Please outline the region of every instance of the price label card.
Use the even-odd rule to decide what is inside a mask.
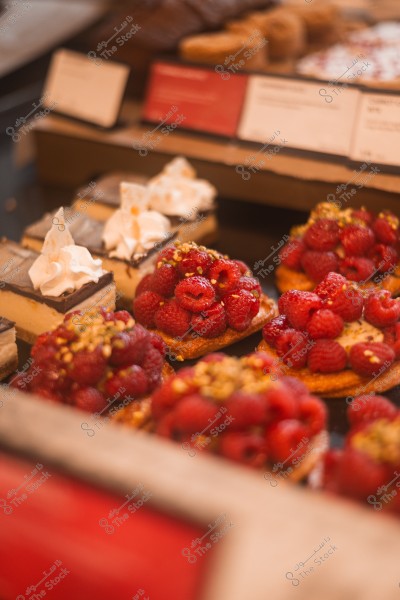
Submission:
[[[117,121],[129,73],[129,67],[123,64],[101,61],[94,62],[86,55],[62,49],[54,53],[50,67],[44,90],[45,106],[57,112],[104,127],[112,127]]]
[[[170,123],[179,115],[180,127],[225,136],[235,136],[236,134],[245,93],[248,76],[220,73],[212,69],[192,67],[178,64],[157,62],[153,65],[143,113],[143,118],[148,121],[155,122]]]
[[[388,93],[376,93],[364,92],[361,102],[350,158],[355,161],[368,161],[384,165],[400,167],[400,95]]]
[[[244,141],[265,142],[277,129],[286,141],[286,145],[291,148],[347,157],[350,150],[354,124],[360,95],[359,90],[339,87],[333,88],[328,83],[312,82],[296,79],[255,75],[250,77],[242,116],[237,136]]]

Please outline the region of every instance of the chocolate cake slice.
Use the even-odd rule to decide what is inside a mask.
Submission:
[[[97,306],[104,306],[115,310],[116,291],[112,272],[106,272],[95,282],[86,283],[81,288],[71,292],[65,292],[59,296],[49,296],[42,294],[40,290],[35,290],[29,275],[29,270],[40,255],[32,249],[25,248],[12,241],[2,238],[0,242],[0,314],[15,322],[18,337],[32,344],[38,335],[53,328],[62,322],[65,314],[74,310],[84,310]]]
[[[0,381],[4,379],[18,368],[18,352],[16,342],[16,336],[15,323],[3,317],[0,317]]]

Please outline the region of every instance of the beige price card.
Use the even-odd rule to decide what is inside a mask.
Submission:
[[[60,49],[54,53],[45,86],[44,93],[46,106],[60,113],[104,127],[112,127],[117,121],[129,73],[129,67],[123,64],[102,61],[97,64],[86,55],[64,49]]]
[[[337,87],[331,92],[329,83],[311,82],[298,79],[264,76],[250,76],[242,117],[238,133],[239,138],[247,141],[264,142],[278,129],[287,142],[287,146],[291,148],[348,157],[360,93],[357,89],[344,89]]]
[[[400,95],[388,93],[374,93],[364,92],[358,115],[358,121],[354,137],[350,158],[355,161],[368,161],[384,165],[400,167]]]

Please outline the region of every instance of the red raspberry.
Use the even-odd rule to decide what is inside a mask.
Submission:
[[[349,322],[360,319],[362,315],[364,303],[364,299],[362,294],[355,286],[354,284],[347,283],[335,291],[326,301],[326,306],[331,310],[342,317],[344,321]]]
[[[312,315],[307,325],[307,330],[313,339],[328,338],[335,338],[339,336],[343,330],[344,324],[343,319],[338,315],[328,309],[320,309]]]
[[[268,414],[268,419],[270,423],[276,422],[285,419],[294,419],[298,417],[298,402],[293,392],[284,382],[286,378],[280,380],[280,382],[270,388],[266,393],[266,399]]]
[[[109,322],[114,321],[114,313],[110,308],[101,306],[101,307],[98,308],[98,313],[103,317],[104,321]]]
[[[347,282],[346,278],[338,273],[330,272],[324,279],[314,290],[314,293],[318,295],[321,299],[325,300],[332,297],[337,291],[343,287]]]
[[[121,310],[114,313],[115,322],[117,320],[119,320],[127,324],[129,320],[133,319],[132,318],[131,314],[127,311],[125,310]]]
[[[367,251],[371,249],[375,241],[375,237],[373,232],[369,227],[365,227],[358,225],[351,224],[346,226],[342,231],[340,237],[347,256],[361,256],[365,255]]]
[[[135,297],[137,297],[143,293],[143,292],[148,291],[150,290],[152,278],[152,274],[146,274],[140,281],[136,288],[135,293]]]
[[[201,433],[205,428],[204,435],[209,435],[212,427],[210,423],[215,417],[218,411],[218,407],[210,401],[197,394],[192,394],[183,398],[178,402],[174,411],[174,428],[181,432],[190,433]]]
[[[308,367],[313,372],[330,373],[339,372],[346,368],[347,360],[347,355],[345,350],[337,341],[328,339],[319,339],[311,349],[308,358]]]
[[[368,256],[374,263],[376,268],[380,273],[384,273],[395,268],[398,262],[398,255],[397,251],[393,247],[381,244],[377,244],[369,251]]]
[[[220,452],[223,456],[232,460],[255,468],[259,468],[266,464],[267,458],[266,446],[265,441],[262,436],[255,433],[229,432],[220,436]]]
[[[234,260],[235,263],[238,267],[243,277],[250,277],[252,276],[252,272],[248,265],[242,261],[238,260]]]
[[[225,406],[227,410],[226,415],[233,417],[233,421],[229,426],[233,431],[255,426],[259,426],[265,424],[267,416],[267,406],[265,400],[261,394],[252,393],[234,392],[230,398],[226,401]]]
[[[297,453],[293,454],[294,449],[298,446],[303,439],[309,436],[308,429],[301,423],[297,420],[293,419],[285,419],[274,424],[267,430],[266,441],[272,460],[283,462],[289,459],[285,468],[289,467],[294,458],[301,456],[306,451],[306,447],[302,450],[299,449]]]
[[[222,258],[215,261],[210,268],[208,276],[212,284],[217,291],[221,295],[228,293],[237,287],[239,281],[242,275],[241,271],[237,264],[232,260]]]
[[[309,342],[307,338],[307,335],[293,329],[287,329],[280,334],[276,341],[276,349],[278,354],[286,365],[290,367],[299,369],[304,367],[307,361],[308,350]]]
[[[289,376],[285,376],[284,379],[281,379],[281,383],[283,382],[288,389],[292,392],[297,399],[299,399],[303,396],[308,396],[309,391],[306,385],[300,380],[294,377]]]
[[[86,350],[79,352],[74,356],[68,372],[69,376],[75,381],[81,385],[86,386],[94,386],[101,380],[105,373],[107,362],[103,356],[101,347],[97,347],[92,351],[86,351]]]
[[[176,250],[175,246],[173,244],[169,244],[161,250],[156,259],[156,265],[160,262],[166,262],[170,261],[175,262],[174,257]]]
[[[33,392],[38,395],[42,398],[48,401],[57,403],[64,404],[66,403],[65,399],[62,395],[47,388],[40,387],[36,387]]]
[[[148,392],[153,391],[161,382],[162,374],[162,370],[164,363],[163,353],[162,355],[157,348],[151,345],[149,345],[146,349],[145,355],[143,360],[141,366],[147,378],[148,388]]]
[[[122,366],[128,365],[133,363],[140,364],[143,358],[146,349],[149,343],[149,333],[140,325],[135,325],[135,327],[131,330],[120,332],[112,337],[111,341],[112,351],[109,361],[111,365]]]
[[[291,301],[296,299],[298,292],[298,290],[290,290],[286,292],[285,292],[279,297],[278,302],[278,307],[280,314],[281,315],[285,315],[287,311],[288,306]]]
[[[159,352],[164,358],[166,350],[166,345],[163,339],[158,335],[152,332],[148,332],[148,339],[150,344],[159,351]]]
[[[384,342],[390,346],[395,352],[396,359],[400,359],[400,323],[397,323],[393,326],[389,327],[384,330]]]
[[[258,278],[244,276],[240,278],[238,284],[237,289],[243,289],[248,291],[252,293],[256,298],[260,297],[262,292],[260,284]]]
[[[181,370],[178,376],[171,376],[168,380],[164,382],[162,386],[155,390],[152,396],[152,412],[155,418],[159,418],[166,413],[171,413],[171,410],[183,395],[185,395],[194,391],[194,389],[188,391],[187,389],[181,392],[177,391],[175,387],[175,383],[177,380],[181,380]]]
[[[327,276],[329,272],[334,272],[339,270],[339,257],[333,252],[321,252],[308,250],[302,255],[301,264],[305,272],[309,278],[316,282],[320,282]]]
[[[354,219],[359,220],[365,223],[366,225],[371,226],[372,223],[374,219],[374,215],[371,211],[367,211],[364,207],[360,209],[352,211],[352,216]]]
[[[376,462],[367,455],[353,448],[346,448],[336,467],[337,488],[339,492],[360,500],[366,500],[370,494],[376,494],[377,489],[389,481],[393,473],[383,465]]]
[[[137,321],[147,327],[155,327],[155,315],[158,310],[164,301],[164,298],[158,294],[152,291],[145,291],[134,299],[133,304],[133,312]]]
[[[189,312],[184,309],[178,304],[176,300],[170,300],[160,307],[155,316],[155,321],[157,328],[169,335],[183,337],[189,329],[191,316]]]
[[[375,267],[373,262],[367,258],[357,257],[347,257],[340,261],[339,269],[341,274],[342,274],[349,280],[359,282],[363,282],[369,279],[375,271]]]
[[[107,406],[107,402],[102,393],[95,388],[91,387],[87,387],[79,389],[72,393],[71,398],[74,405],[82,410],[92,413],[96,413],[100,412]]]
[[[396,417],[398,413],[397,407],[385,397],[378,395],[368,394],[370,395],[362,395],[355,398],[348,407],[347,412],[348,420],[352,426],[370,422],[382,418],[392,419]]]
[[[152,276],[151,285],[151,291],[155,292],[162,296],[168,297],[174,294],[175,287],[179,280],[179,276],[176,268],[169,264],[163,264],[155,270]]]
[[[215,301],[215,292],[213,287],[205,277],[199,276],[192,276],[194,277],[189,277],[179,282],[175,289],[175,293],[176,299],[180,306],[185,309],[192,312],[198,313],[210,307]]]
[[[260,306],[260,301],[252,293],[242,289],[232,293],[224,297],[224,302],[228,326],[237,331],[245,331],[250,325],[252,320],[258,313]]]
[[[213,338],[222,334],[227,329],[227,323],[225,309],[219,302],[216,302],[200,314],[193,315],[191,322],[194,331],[203,337],[208,338]]]
[[[378,217],[375,221],[373,225],[373,230],[376,236],[378,242],[390,246],[395,245],[398,240],[398,219],[391,213],[386,214]]]
[[[116,372],[111,379],[107,380],[105,387],[106,392],[110,400],[119,393],[120,397],[131,396],[136,399],[144,395],[148,390],[148,380],[144,370],[139,365],[134,365],[122,369]]]
[[[387,363],[387,368],[392,364],[395,358],[395,353],[393,349],[385,343],[375,342],[368,342],[364,343],[358,343],[353,346],[350,351],[350,363],[353,370],[363,376],[372,376],[379,372],[381,368],[384,368],[384,363]]]
[[[313,250],[324,251],[328,251],[333,249],[338,245],[340,229],[336,220],[321,218],[307,228],[303,238],[307,246]]]
[[[302,239],[294,238],[289,240],[285,246],[281,250],[279,254],[280,259],[282,263],[287,267],[294,270],[299,271],[301,270],[301,260],[305,250],[307,249]]]
[[[304,395],[299,400],[299,418],[310,432],[313,437],[326,428],[327,418],[327,410],[325,404],[317,397],[309,395]]]
[[[264,326],[262,333],[264,340],[271,346],[275,347],[276,341],[279,335],[286,329],[290,327],[287,317],[285,315],[281,315],[276,317]]]
[[[31,351],[31,355],[32,357],[38,365],[42,365],[47,367],[51,365],[54,366],[58,365],[59,363],[55,357],[57,350],[56,345],[46,345],[49,343],[53,344],[51,338],[49,338],[49,342],[40,342],[39,346],[35,343]]]
[[[400,300],[392,298],[390,291],[386,290],[381,290],[370,294],[365,302],[364,316],[366,320],[374,326],[379,328],[386,327],[393,325],[400,319]]]
[[[191,249],[187,254],[183,254],[183,259],[179,262],[177,267],[180,274],[184,276],[188,274],[195,275],[201,275],[206,276],[212,263],[212,259],[210,255],[205,251],[198,249]]]
[[[294,328],[304,330],[313,313],[322,307],[323,304],[321,299],[315,294],[311,292],[301,291],[294,290],[294,291],[287,292],[281,297],[281,302],[285,307],[285,311],[289,322]],[[284,295],[286,298],[282,299]]]

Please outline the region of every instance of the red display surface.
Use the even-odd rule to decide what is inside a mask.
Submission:
[[[231,75],[227,74],[224,79],[221,73],[208,69],[161,62],[156,62],[152,67],[143,113],[143,118],[148,121],[166,124],[175,124],[182,129],[189,129],[231,137],[236,136],[248,80],[248,76],[244,74]],[[167,134],[169,130],[165,127],[154,131],[154,135]]]
[[[56,600],[99,600],[145,598],[153,600],[196,600],[201,590],[201,582],[209,555],[190,564],[181,552],[204,533],[202,529],[143,506],[108,534],[99,524],[100,519],[107,517],[111,510],[121,506],[125,499],[55,472],[53,468],[43,467],[31,480],[26,481],[37,463],[23,460],[4,454],[0,454],[0,600],[33,600],[46,597]],[[5,505],[12,506],[12,513],[6,514]],[[36,585],[36,589],[27,593],[27,588]],[[47,573],[47,578],[38,586]],[[49,574],[53,564],[55,570]]]

